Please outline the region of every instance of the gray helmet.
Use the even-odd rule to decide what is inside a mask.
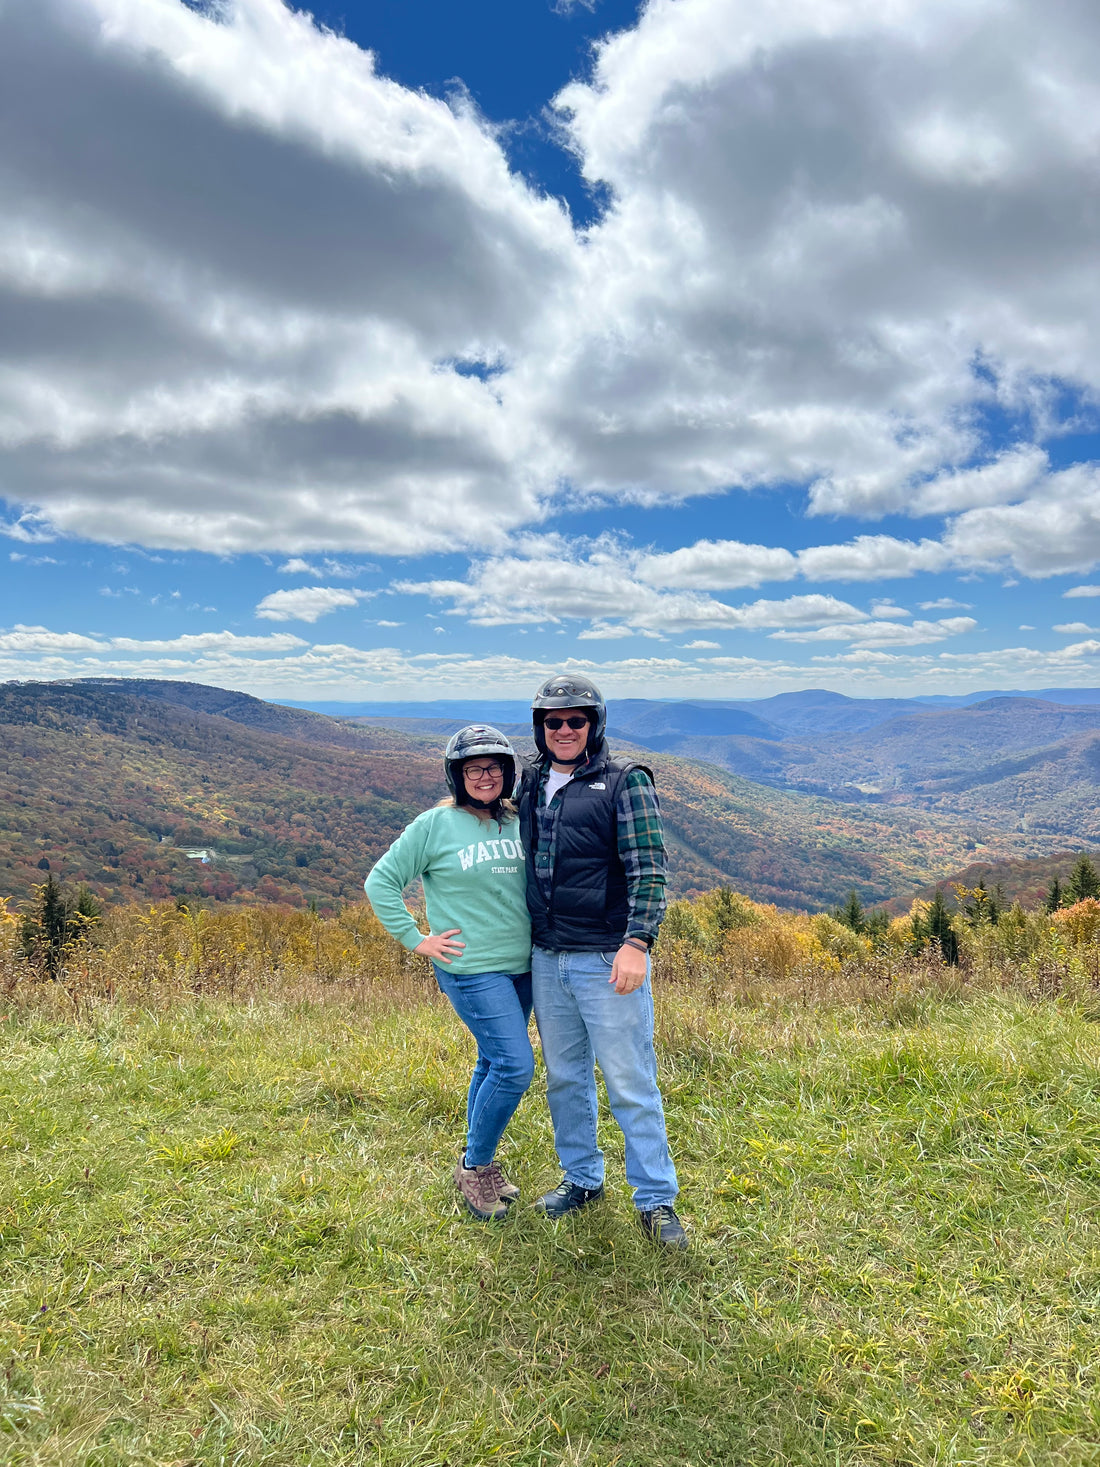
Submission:
[[[557,673],[545,682],[538,690],[532,702],[533,730],[535,743],[542,755],[548,754],[542,724],[547,712],[560,709],[577,708],[592,710],[593,717],[584,757],[590,757],[604,739],[606,724],[606,708],[602,694],[591,680],[577,674]]]
[[[472,803],[461,775],[461,766],[468,759],[479,756],[492,756],[498,759],[503,769],[503,781],[501,798],[510,798],[514,791],[516,780],[516,758],[514,750],[507,737],[489,725],[475,724],[459,730],[449,740],[444,753],[445,774],[448,787],[457,805]]]

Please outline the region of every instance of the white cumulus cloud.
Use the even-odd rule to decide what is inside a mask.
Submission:
[[[975,563],[1043,577],[1100,562],[1093,470],[1051,472],[1043,452],[1067,397],[1090,402],[1100,390],[1100,257],[1095,248],[1095,161],[1100,143],[1100,9],[1084,0],[782,0],[652,0],[556,100],[565,137],[588,180],[611,199],[604,216],[580,236],[561,207],[510,172],[498,132],[473,112],[388,81],[369,53],[275,0],[228,0],[207,12],[176,0],[5,0],[0,7],[0,178],[0,471],[10,509],[5,532],[28,544],[59,532],[104,541],[224,552],[268,550],[291,556],[457,550],[504,555],[510,534],[591,497],[651,503],[751,486],[803,485],[812,511],[871,517],[896,512],[950,517],[944,540],[863,536],[846,547],[696,549],[638,569],[637,584],[686,593],[680,625],[718,614],[699,593],[793,579],[871,579]],[[986,425],[1001,413],[1018,425],[1009,448]],[[454,367],[492,362],[490,382]]]
[[[539,495],[529,464],[534,429],[502,408],[491,387],[442,363],[521,350],[531,321],[570,273],[577,248],[564,210],[511,175],[497,138],[468,110],[402,87],[377,74],[371,55],[274,0],[232,0],[207,12],[169,0],[7,0],[0,8],[0,89],[7,118],[0,145],[4,208],[0,223],[0,314],[18,309],[19,328],[0,335],[0,433],[5,491],[18,508],[11,532],[27,540],[50,528],[94,539],[212,550],[371,548],[398,554],[453,546],[468,518],[479,546],[534,515]]]
[[[364,649],[340,643],[312,643],[280,631],[264,637],[240,636],[227,630],[200,637],[165,640],[114,639],[76,631],[24,626],[0,633],[0,679],[58,679],[84,677],[176,678],[241,689],[262,697],[342,700],[469,697],[471,689],[491,689],[494,696],[526,698],[547,675],[561,667],[578,669],[595,678],[608,697],[761,697],[806,686],[806,666],[783,658],[781,643],[773,656],[702,655],[684,659],[655,648],[653,654],[633,657],[520,658],[500,653],[477,655],[460,650],[413,654],[392,646]],[[965,692],[984,687],[1094,686],[1100,667],[1100,639],[1090,637],[1053,650],[1018,647],[956,651],[849,641],[845,649],[812,656],[814,684],[864,696],[893,696],[925,691],[931,680],[941,692]],[[857,638],[871,626],[894,633],[910,630],[889,622],[852,624]]]
[[[345,588],[314,586],[273,592],[264,597],[255,607],[255,614],[258,618],[277,621],[300,620],[309,624],[334,611],[355,606],[367,593]]]
[[[667,591],[646,583],[634,572],[631,553],[612,543],[595,548],[586,558],[555,555],[542,558],[499,557],[475,565],[466,581],[395,582],[394,590],[452,602],[452,613],[467,616],[475,625],[490,626],[587,621],[591,625],[579,634],[586,639],[605,639],[627,634],[674,634],[705,628],[752,630],[785,625],[816,625],[831,621],[853,621],[867,614],[834,596],[815,593],[736,606],[696,591]],[[650,566],[657,557],[648,557],[644,563]]]
[[[110,644],[105,640],[71,632],[55,632],[41,626],[29,626],[17,624],[12,630],[0,633],[0,651],[11,653],[44,653],[105,650]]]
[[[1049,476],[1040,489],[1018,503],[967,510],[952,521],[944,538],[946,546],[958,562],[990,566],[1006,565],[1027,576],[1037,578],[1087,570],[1100,558],[1100,464],[1079,464]]]
[[[763,583],[793,579],[798,573],[798,560],[794,554],[783,548],[749,544],[729,540],[714,542],[705,540],[670,552],[646,554],[638,559],[635,569],[639,578],[651,585],[663,588],[678,588],[728,590],[757,586]]]
[[[1100,378],[1100,263],[1092,244],[1093,162],[1100,112],[1100,13],[1071,0],[1038,9],[1027,0],[902,0],[885,8],[860,1],[651,0],[638,24],[601,48],[594,79],[568,86],[559,98],[588,177],[613,189],[614,207],[590,240],[585,308],[559,317],[559,351],[527,389],[557,426],[572,412],[571,470],[576,482],[643,499],[759,482],[809,482],[813,508],[829,513],[950,512],[1024,495],[1043,473],[1042,448],[1026,440],[1007,453],[990,445],[981,417],[989,405],[1023,411],[1038,433],[1048,424],[1059,378],[1090,392]]]
[[[919,620],[906,624],[890,621],[872,621],[862,624],[839,624],[827,625],[811,630],[783,629],[770,634],[774,640],[805,643],[828,641],[847,641],[856,646],[873,648],[885,646],[906,647],[940,641],[975,629],[978,623],[972,618],[961,617],[944,619],[933,622]]]
[[[337,578],[352,579],[363,573],[366,568],[328,557],[323,558],[319,564],[314,564],[301,557],[292,557],[278,567],[278,574],[302,575],[310,575],[316,578],[325,576]]]

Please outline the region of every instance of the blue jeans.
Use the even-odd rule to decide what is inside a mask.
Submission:
[[[613,1115],[624,1134],[626,1174],[637,1208],[646,1211],[674,1201],[679,1188],[669,1152],[653,1042],[654,1011],[649,975],[640,990],[620,996],[609,984],[614,953],[552,952],[536,948],[532,952],[532,982],[535,1013],[546,1067],[548,1100],[554,1127],[556,1151],[567,1180],[585,1188],[598,1188],[604,1181],[604,1158],[597,1141],[597,1094],[593,1062],[599,1062]]]
[[[438,985],[476,1041],[478,1054],[468,1093],[465,1165],[470,1167],[490,1164],[504,1131],[533,1078],[534,1058],[527,1027],[532,1008],[531,975],[502,973],[454,974],[433,963]]]

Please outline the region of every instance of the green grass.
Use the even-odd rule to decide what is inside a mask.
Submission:
[[[618,1132],[608,1127],[609,1199],[557,1228],[520,1209],[495,1229],[460,1216],[449,1176],[460,1140],[467,1037],[441,1004],[364,1011],[340,1002],[193,1005],[162,1014],[115,1008],[82,1025],[15,1010],[0,1022],[0,1461],[87,1467],[133,1464],[593,1464],[1100,1463],[1100,1028],[1076,1010],[1005,996],[845,1010],[712,1008],[687,991],[663,998],[663,1082],[694,1248],[687,1256],[659,1254],[636,1231],[623,1178]],[[529,1198],[558,1177],[538,1078],[506,1139],[504,1161]]]

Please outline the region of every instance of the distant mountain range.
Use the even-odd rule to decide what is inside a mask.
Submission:
[[[409,819],[444,793],[440,757],[446,733],[471,717],[491,717],[512,727],[521,744],[530,724],[526,705],[462,705],[458,720],[451,706],[433,705],[428,720],[399,715],[340,718],[192,683],[90,678],[71,682],[0,684],[0,895],[26,896],[48,869],[115,899],[194,897],[328,902],[358,899],[365,871]],[[782,719],[802,731],[811,715],[794,695],[753,705],[617,703],[613,714],[623,729],[612,741],[640,753],[656,772],[669,839],[672,889],[683,894],[728,883],[761,900],[814,909],[838,904],[853,885],[868,905],[918,888],[972,861],[1049,854],[1065,847],[1053,838],[951,813],[928,813],[763,783],[653,745],[736,740],[781,754],[794,767],[813,745],[783,734]],[[1043,724],[1073,740],[1092,736],[1065,721],[1072,709]],[[725,717],[746,733],[713,732],[716,708]],[[867,717],[842,701],[834,710],[840,723]]]
[[[858,699],[822,690],[787,693],[751,702],[614,700],[608,706],[609,734],[651,750],[706,761],[771,788],[823,795],[842,802],[902,806],[935,812],[945,818],[1068,845],[1100,843],[1100,689],[1047,689],[1038,694],[994,693],[932,699]],[[447,734],[475,715],[497,718],[505,729],[527,732],[530,714],[526,703],[352,705],[377,710],[351,716],[361,727]]]
[[[1100,704],[1100,689],[1053,688],[1037,690],[992,690],[961,695],[925,695],[907,699],[856,699],[826,690],[806,690],[755,700],[610,700],[608,706],[612,721],[630,722],[630,709],[665,708],[744,711],[777,728],[791,729],[819,710],[848,708],[856,717],[868,719],[866,727],[906,712],[918,712],[929,708],[964,707],[1002,697],[1036,699],[1067,705]],[[315,711],[342,718],[368,717],[373,718],[413,717],[458,721],[459,726],[472,721],[527,723],[530,717],[529,700],[470,700],[340,702],[281,700],[278,705]],[[736,727],[702,731],[739,732]]]
[[[987,822],[996,829],[1093,845],[1100,842],[1100,702],[1071,705],[1030,697],[994,697],[959,707],[868,707],[866,702],[829,697],[816,705],[800,700],[768,711],[777,731],[772,736],[701,733],[693,715],[681,732],[668,727],[657,737],[634,731],[633,738],[681,755],[708,760],[771,786],[823,794],[835,799],[919,808],[968,822]]]

